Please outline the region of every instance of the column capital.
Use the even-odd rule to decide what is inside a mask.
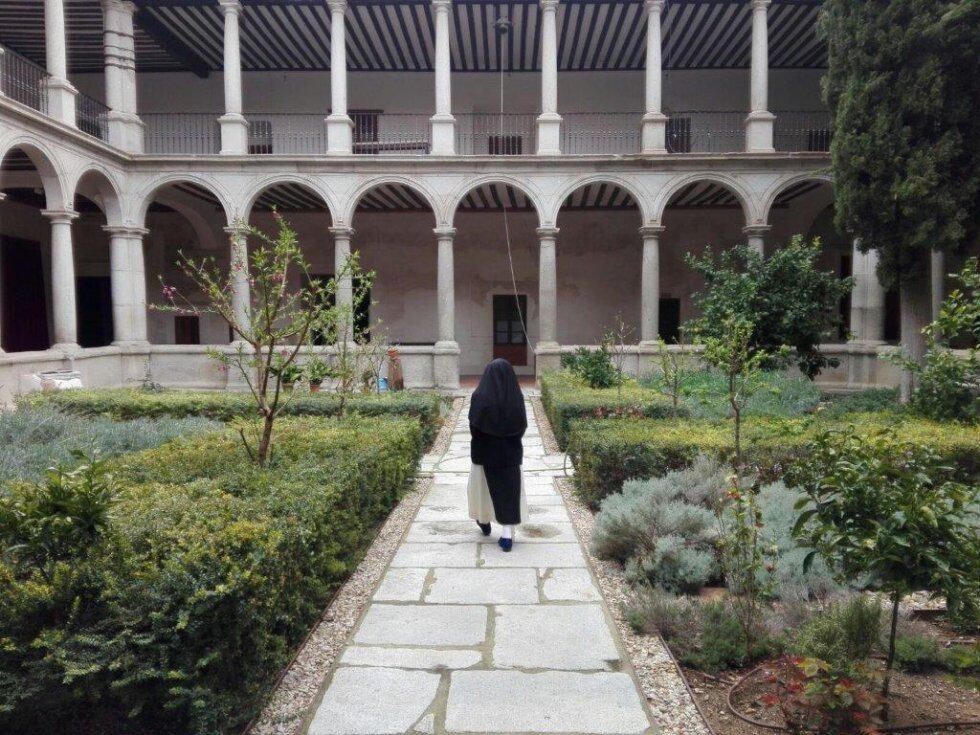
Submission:
[[[344,225],[330,226],[328,229],[335,239],[340,238],[352,238],[356,232],[352,227]]]
[[[219,4],[221,7],[223,14],[228,15],[232,14],[237,15],[241,14],[242,6],[239,0],[219,0]]]
[[[664,232],[666,228],[660,225],[644,225],[639,228],[639,234],[644,238],[657,238]]]
[[[540,227],[535,230],[540,240],[545,240],[549,239],[553,240],[556,239],[560,231],[558,227]]]
[[[648,12],[652,12],[661,13],[663,9],[664,5],[664,0],[646,0],[645,4]]]
[[[547,11],[553,11],[557,10],[560,0],[539,0],[542,10]]]
[[[436,11],[446,11],[450,8],[452,4],[452,0],[431,0],[431,4]]]
[[[445,239],[452,240],[456,233],[456,228],[449,226],[440,226],[433,229],[433,231],[438,239],[443,240]]]
[[[149,233],[148,229],[138,227],[107,225],[102,227],[102,230],[111,236],[118,236],[142,239],[145,235]]]
[[[754,224],[743,227],[742,232],[747,236],[751,236],[764,237],[773,228],[769,225],[763,224]]]
[[[54,224],[70,224],[71,222],[79,217],[79,213],[72,210],[42,210],[40,214],[46,218]]]
[[[0,192],[0,202],[2,202],[7,199],[7,194],[4,192]]]
[[[755,11],[763,10],[763,11],[767,10],[771,3],[771,0],[751,0],[752,9]]]
[[[327,0],[327,4],[332,12],[346,12],[348,4],[347,0]]]
[[[136,10],[135,3],[130,0],[102,0],[101,4],[104,10],[112,10],[124,12],[130,14],[134,14]]]

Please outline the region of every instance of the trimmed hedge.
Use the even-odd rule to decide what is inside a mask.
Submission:
[[[422,433],[415,419],[350,417],[345,419],[291,418],[280,421],[275,457],[266,471],[247,461],[236,437],[228,430],[184,439],[112,461],[112,470],[124,491],[112,508],[109,534],[98,546],[57,564],[53,575],[0,560],[0,731],[26,733],[61,731],[69,722],[72,731],[212,734],[239,731],[257,711],[266,691],[333,593],[354,569],[380,523],[402,495],[423,451]],[[11,493],[30,493],[33,485],[13,485]]]
[[[657,477],[669,471],[688,467],[700,452],[719,457],[729,456],[733,450],[731,421],[685,419],[681,420],[625,419],[575,421],[568,443],[568,452],[574,463],[576,490],[582,499],[594,507],[606,496],[621,490],[624,480]],[[972,481],[980,475],[980,427],[946,424],[895,414],[856,413],[837,418],[807,417],[795,419],[747,418],[743,425],[743,445],[746,459],[767,481],[781,478],[786,465],[798,457],[818,430],[853,425],[861,432],[871,433],[894,427],[903,438],[923,442],[936,448],[964,479]]]
[[[543,374],[539,379],[542,405],[549,420],[558,445],[563,450],[567,449],[571,423],[577,419],[621,417],[627,416],[660,419],[670,418],[672,411],[671,400],[650,389],[641,387],[633,381],[626,381],[621,392],[616,388],[592,389],[581,379],[566,371]],[[687,416],[688,412],[682,405],[678,411],[678,416]]]
[[[256,415],[253,399],[249,393],[124,389],[94,389],[35,393],[26,395],[21,402],[28,405],[50,405],[66,413],[83,416],[108,416],[116,420],[165,417],[181,418],[194,416],[226,421]],[[364,416],[409,416],[418,418],[422,424],[424,443],[429,445],[438,432],[440,424],[440,400],[437,394],[401,391],[379,394],[354,396],[348,403],[349,414]],[[286,409],[285,415],[308,416],[336,416],[339,412],[339,399],[335,394],[321,392],[299,394],[293,397]]]

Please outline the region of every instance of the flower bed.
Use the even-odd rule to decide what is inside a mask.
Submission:
[[[31,394],[22,400],[22,405],[50,405],[66,413],[83,416],[108,416],[116,420],[165,417],[179,418],[194,416],[224,421],[256,415],[255,404],[250,393],[174,391],[155,391],[135,389],[98,389],[39,393]],[[437,434],[440,423],[440,399],[436,394],[401,391],[383,394],[359,395],[348,401],[347,409],[350,414],[364,416],[409,416],[418,418],[422,425],[423,441],[428,445]],[[309,416],[336,416],[340,409],[340,399],[332,393],[299,393],[292,398],[285,411],[286,415]]]
[[[254,715],[271,681],[322,610],[330,596],[356,566],[377,527],[405,491],[423,450],[422,431],[416,419],[352,417],[344,419],[291,418],[281,421],[275,452],[267,470],[248,462],[238,438],[228,431],[206,433],[113,460],[109,467],[119,491],[100,520],[105,529],[39,560],[15,556],[0,561],[0,730],[7,732],[50,732],[72,722],[73,732],[223,733],[238,730]],[[21,482],[0,504],[0,533],[6,543],[37,531],[22,519],[42,489]],[[91,503],[97,494],[84,487],[71,497]]]
[[[700,452],[720,458],[732,453],[733,445],[731,426],[724,421],[685,419],[626,419],[575,421],[568,443],[568,452],[574,463],[576,489],[582,499],[594,507],[606,496],[619,491],[626,479],[643,479],[660,476],[670,470],[688,467]],[[959,476],[968,479],[980,476],[980,427],[939,423],[903,415],[867,413],[846,415],[834,418],[808,417],[794,419],[748,418],[743,428],[746,459],[768,480],[780,477],[785,466],[803,451],[818,430],[853,424],[861,433],[872,434],[893,425],[904,438],[923,442],[936,448],[956,469]]]

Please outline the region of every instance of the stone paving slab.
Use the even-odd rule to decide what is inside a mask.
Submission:
[[[575,605],[497,606],[494,639],[491,653],[493,665],[497,668],[544,669],[559,670],[609,670],[620,658],[602,609],[598,604]]]
[[[350,665],[432,670],[465,669],[480,663],[483,655],[479,650],[414,648],[379,646],[349,646],[342,655],[341,663]]]
[[[460,605],[400,605],[376,603],[370,606],[359,628],[353,636],[354,643],[367,644],[407,646],[475,646],[485,641],[488,609],[482,606]]]
[[[540,544],[522,544],[518,553],[504,553],[495,545],[484,544],[480,546],[482,566],[491,567],[521,567],[544,568],[579,567],[585,568],[587,563],[578,543],[542,543]]]
[[[417,521],[411,524],[405,540],[410,543],[423,543],[442,542],[447,543],[470,542],[485,544],[497,544],[497,536],[484,536],[474,520],[463,521]],[[574,543],[577,539],[572,524],[567,522],[540,523],[536,522],[520,524],[515,532],[515,538],[521,543]]]
[[[424,568],[441,567],[477,567],[478,543],[403,543],[397,551],[391,563],[391,567],[420,567]]]
[[[601,600],[601,595],[592,578],[589,569],[573,568],[565,569],[550,569],[542,572],[542,594],[545,601],[576,601],[591,602]]]
[[[424,599],[425,603],[440,604],[450,603],[463,604],[539,604],[538,580],[534,569],[491,569],[487,568],[473,569],[458,569],[448,568],[434,570],[434,581]]]
[[[634,681],[625,673],[606,673],[588,674],[565,672],[528,673],[513,671],[474,671],[452,673],[446,712],[446,731],[456,733],[576,733],[619,734],[647,732],[650,726]]]

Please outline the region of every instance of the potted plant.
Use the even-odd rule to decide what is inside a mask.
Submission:
[[[318,356],[314,356],[304,366],[311,393],[319,392],[321,386],[324,380],[330,376],[330,367],[327,362],[323,360]]]
[[[303,376],[303,369],[293,361],[278,355],[273,361],[270,372],[279,379],[282,386],[287,390],[291,390],[296,382]]]

